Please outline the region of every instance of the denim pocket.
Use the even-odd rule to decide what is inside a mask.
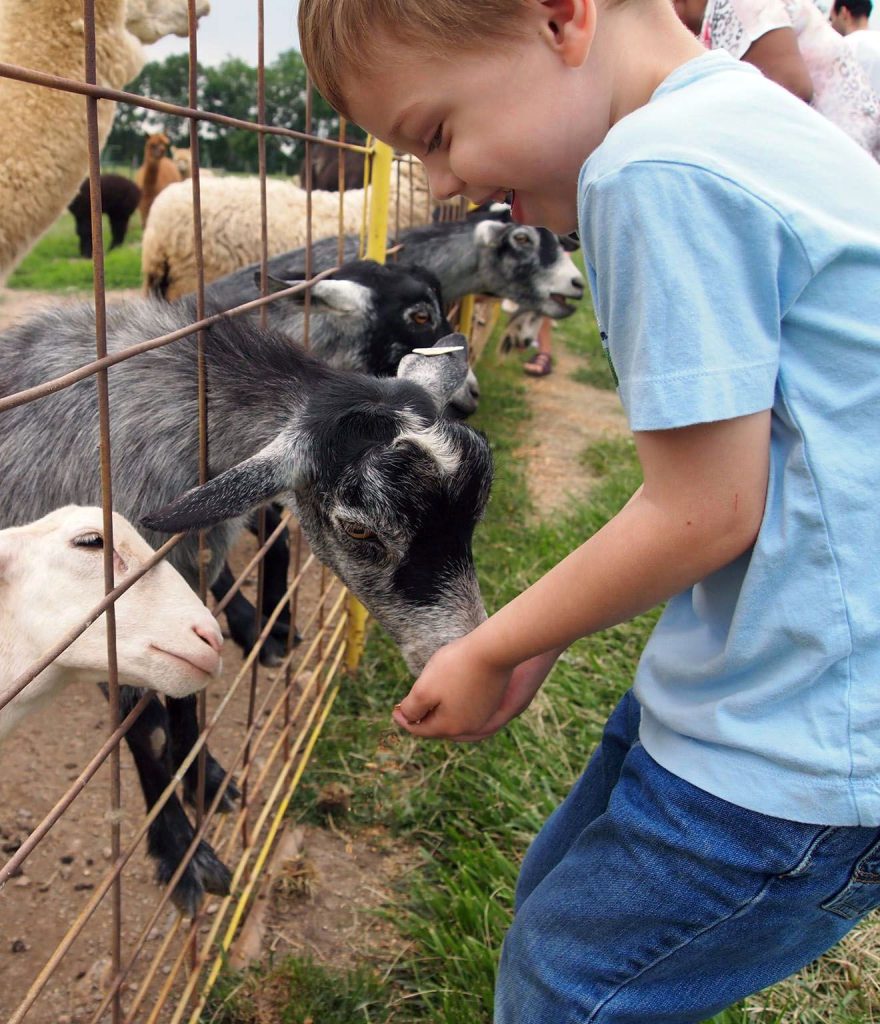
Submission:
[[[822,904],[822,908],[844,919],[855,919],[880,906],[880,839],[878,839],[858,861],[848,882],[837,894]]]

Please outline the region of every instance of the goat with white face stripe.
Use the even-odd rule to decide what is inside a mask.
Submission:
[[[197,347],[186,340],[120,362],[110,369],[113,494],[117,509],[132,520],[146,515],[147,540],[155,545],[165,538],[157,532],[207,526],[208,581],[217,576],[250,511],[271,498],[290,502],[316,555],[332,567],[394,636],[415,670],[443,642],[470,630],[484,618],[470,548],[472,531],[485,506],[492,474],[488,442],[470,427],[442,420],[439,412],[468,373],[463,338],[454,335],[457,352],[435,356],[409,355],[401,361],[397,378],[379,378],[333,369],[290,343],[289,337],[243,319],[223,319],[206,331],[210,481],[198,488]],[[97,502],[101,493],[100,468],[95,454],[99,433],[94,377],[0,415],[0,527],[27,522],[62,504]],[[91,361],[94,352],[95,310],[85,306],[44,313],[0,335],[0,393],[13,394]],[[154,700],[127,736],[149,806],[156,801],[198,735],[194,697],[167,701],[170,740],[164,752],[154,749],[155,730],[166,725],[164,708]],[[139,341],[180,330],[195,319],[194,302],[170,304],[140,301],[107,308],[107,343],[110,354]],[[150,826],[149,845],[161,882],[171,877],[194,832],[175,797]],[[174,893],[175,903],[188,914],[196,908],[204,891],[225,893],[230,875],[204,843],[195,862],[188,865]],[[198,537],[192,534],[176,546],[168,558],[195,587],[200,565]],[[205,798],[210,802],[220,789],[225,772],[208,754]],[[198,775],[194,765],[184,776],[184,795],[194,800]]]

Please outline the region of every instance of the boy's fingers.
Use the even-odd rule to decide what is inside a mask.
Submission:
[[[420,724],[438,705],[430,703],[426,700],[417,698],[410,694],[403,701],[396,705],[394,711],[402,716],[406,723],[412,725]]]

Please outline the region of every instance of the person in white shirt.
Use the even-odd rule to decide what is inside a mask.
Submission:
[[[836,0],[832,6],[829,17],[831,24],[836,31],[846,38],[846,44],[854,56],[863,67],[875,92],[880,96],[880,32],[870,31],[868,22],[873,6],[871,0]]]

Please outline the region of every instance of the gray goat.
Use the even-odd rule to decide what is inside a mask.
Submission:
[[[393,259],[399,267],[419,267],[436,275],[446,302],[453,302],[469,293],[480,293],[513,300],[521,307],[560,320],[575,311],[571,302],[583,298],[585,281],[558,237],[547,229],[506,222],[501,214],[487,212],[476,218],[455,222],[443,222],[402,231],[399,240],[403,247]],[[259,296],[259,264],[252,264],[212,282],[206,292],[217,308],[229,309]],[[305,278],[305,248],[301,248],[269,258],[268,270],[279,286]],[[312,244],[312,274],[336,265],[338,261],[338,240],[326,239]],[[282,301],[271,305],[271,325],[291,333],[290,317],[299,315]],[[345,238],[344,260],[355,259],[358,252],[358,239],[353,235]]]
[[[471,630],[485,617],[472,559],[471,537],[487,501],[492,471],[489,447],[483,435],[440,414],[467,373],[466,342],[458,334],[446,339],[455,351],[403,357],[396,378],[380,378],[332,369],[291,344],[285,335],[261,329],[247,318],[223,319],[206,331],[210,481],[197,485],[196,348],[191,339],[155,349],[113,366],[110,372],[114,504],[119,512],[146,525],[145,537],[156,545],[163,531],[207,528],[209,580],[219,571],[249,512],[272,498],[292,505],[314,554],[337,573],[397,641],[413,673],[442,644]],[[0,414],[0,527],[27,522],[60,505],[100,501],[96,384],[91,376],[63,390]],[[95,310],[85,306],[46,312],[0,335],[0,394],[11,394],[72,370],[94,358]],[[195,698],[167,701],[167,711],[155,697],[127,735],[148,807],[153,805],[195,740]],[[194,303],[184,300],[171,304],[143,300],[107,309],[108,350],[112,353],[144,339],[178,330],[194,320]],[[192,839],[193,827],[176,798],[171,798],[149,829],[148,845],[160,882],[168,882]],[[183,913],[194,913],[204,892],[226,893],[230,874],[204,841],[175,888],[173,899]],[[198,578],[197,538],[186,537],[169,557],[191,585]],[[231,808],[234,786],[223,791],[224,770],[207,756],[206,800],[222,793],[221,808]],[[184,778],[184,795],[193,800],[197,783],[194,765]],[[123,714],[139,695],[126,691]],[[156,736],[169,740],[157,751]]]

